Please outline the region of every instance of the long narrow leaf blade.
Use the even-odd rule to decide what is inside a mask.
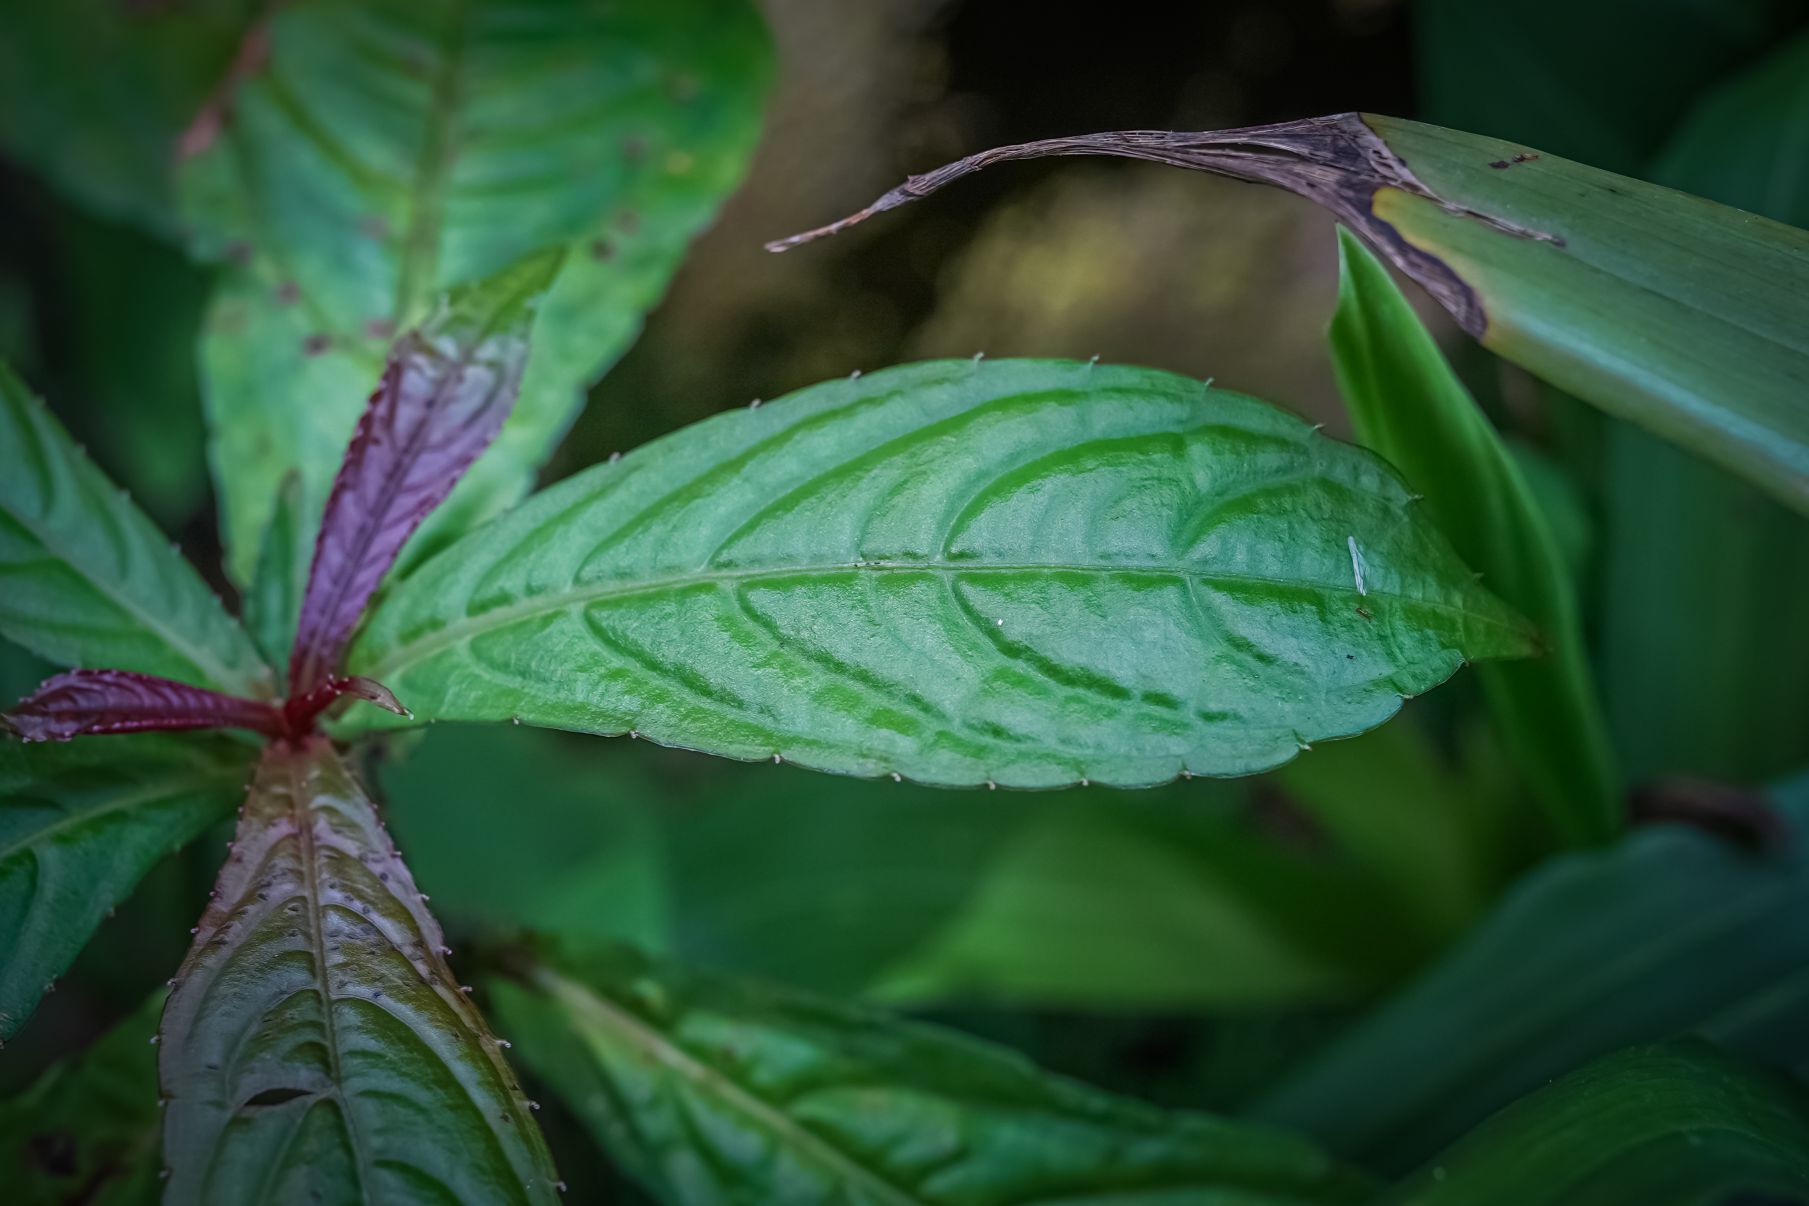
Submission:
[[[1602,577],[1602,662],[1615,736],[1633,776],[1685,773],[1752,783],[1787,772],[1802,761],[1809,724],[1809,626],[1801,622],[1809,590],[1809,519],[1771,501],[1716,466],[1701,463],[1637,431],[1616,427],[1607,432],[1605,517],[1609,536]],[[1654,164],[1655,180],[1809,229],[1809,173],[1799,169],[1809,138],[1809,34],[1808,30],[1704,97]]]
[[[303,515],[320,515],[344,447],[393,336],[420,323],[435,296],[551,246],[572,248],[536,324],[519,402],[494,447],[416,537],[404,563],[521,498],[591,384],[628,346],[697,232],[740,178],[756,141],[771,52],[754,5],[746,0],[617,0],[611,4],[334,0],[273,8],[263,55],[236,79],[211,137],[198,130],[178,177],[193,252],[223,265],[200,351],[203,393],[214,431],[211,452],[232,576],[245,582],[279,482],[293,468],[303,477]]]
[[[362,792],[328,741],[269,745],[241,817],[234,847],[163,1014],[159,1071],[166,1103],[164,1139],[169,1201],[199,1204],[305,1200],[383,1202],[422,1198],[465,1203],[545,1203],[558,1201],[549,1155],[499,1046],[447,967],[442,934]]]
[[[1539,659],[1478,667],[1493,715],[1513,758],[1559,838],[1570,844],[1600,843],[1619,831],[1623,810],[1605,723],[1590,674],[1575,594],[1554,537],[1519,470],[1495,431],[1450,368],[1381,263],[1342,229],[1340,303],[1330,328],[1334,365],[1359,441],[1388,458],[1422,494],[1443,531],[1489,586],[1537,625],[1547,648]]]
[[[160,677],[116,670],[74,670],[48,679],[30,696],[0,717],[0,729],[10,729],[26,742],[63,741],[85,735],[226,728],[240,728],[275,736],[282,731],[281,714],[273,704],[222,694]]]
[[[560,953],[524,972],[523,983],[497,982],[498,1008],[533,1068],[555,1087],[617,1162],[661,1202],[694,1206],[739,1202],[844,1202],[978,1206],[1103,1200],[1122,1203],[1235,1202],[1258,1206],[1365,1200],[1366,1182],[1287,1134],[1195,1114],[1171,1114],[1041,1073],[1021,1058],[963,1037],[863,1009],[723,978],[676,972],[623,949]]]
[[[534,312],[560,261],[558,255],[540,255],[452,295],[431,323],[404,336],[393,348],[384,375],[357,426],[326,505],[300,610],[288,675],[290,693],[311,691],[331,676],[366,605],[408,539],[502,429],[519,389]]]
[[[268,693],[271,677],[250,640],[200,578],[150,522],[82,453],[48,411],[4,365],[0,365],[0,446],[7,460],[0,476],[0,633],[44,658],[64,665],[107,666],[169,677],[243,694]]]
[[[1086,781],[1141,787],[1183,774],[1247,774],[1285,762],[1306,742],[1370,729],[1472,658],[1524,654],[1532,642],[1523,621],[1476,583],[1385,465],[1256,400],[1157,371],[1046,361],[932,362],[822,385],[777,402],[716,417],[568,480],[445,552],[386,596],[351,655],[352,670],[386,683],[423,718],[520,721],[609,735],[633,731],[665,744],[868,776],[892,773],[941,784],[1047,787]],[[1359,542],[1368,571],[1353,576],[1350,544]]]
[[[1252,1117],[1311,1134],[1339,1154],[1388,1172],[1408,1169],[1507,1104],[1576,1066],[1622,1047],[1692,1032],[1798,1073],[1809,1073],[1809,939],[1801,920],[1809,905],[1809,778],[1779,790],[1775,798],[1789,831],[1776,850],[1759,856],[1692,828],[1666,824],[1640,830],[1610,849],[1564,855],[1529,873],[1450,955],[1272,1088],[1252,1107]]]
[[[154,863],[189,842],[242,798],[252,754],[244,745],[223,739],[145,736],[34,746],[0,740],[0,1041],[18,1031],[52,981],[64,972],[110,910],[124,900]]]
[[[1443,1153],[1381,1200],[1384,1206],[1519,1206],[1533,1202],[1572,1202],[1594,1206],[1727,1206],[1734,1203],[1796,1203],[1809,1194],[1809,1094],[1785,1076],[1744,1066],[1698,1041],[1633,1049],[1603,1059],[1514,1104]]]
[[[1398,119],[1351,113],[1261,127],[1213,132],[1119,131],[996,148],[917,176],[848,219],[769,245],[779,251],[920,198],[993,163],[1057,155],[1111,155],[1149,160],[1284,187],[1324,206],[1397,267],[1421,284],[1485,345],[1566,390],[1723,464],[1801,511],[1809,506],[1809,233],[1702,200],[1502,141]]]

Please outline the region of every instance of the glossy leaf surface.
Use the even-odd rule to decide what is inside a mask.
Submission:
[[[1054,1203],[1090,1199],[1126,1203],[1237,1203],[1241,1206],[1362,1200],[1365,1182],[1286,1134],[1191,1114],[1170,1114],[1039,1072],[1022,1058],[958,1035],[856,1008],[725,979],[678,973],[626,950],[604,950],[533,966],[524,985],[497,983],[498,1009],[535,1070],[553,1084],[618,1163],[663,1203],[830,1201],[857,1203]]]
[[[1519,1206],[1531,1202],[1587,1203],[1591,1206],[1713,1206],[1800,1201],[1809,1191],[1809,1100],[1801,1086],[1777,1074],[1746,1067],[1702,1042],[1627,1050],[1605,1058],[1512,1105],[1453,1146],[1381,1201],[1391,1206]]]
[[[598,733],[638,732],[664,744],[871,776],[891,772],[938,784],[1062,785],[1084,780],[1139,787],[1183,774],[1251,774],[1287,760],[1305,742],[1373,728],[1470,658],[1518,654],[1530,647],[1524,623],[1475,582],[1386,467],[1258,401],[1156,371],[1046,361],[932,362],[819,386],[759,408],[718,416],[566,481],[451,549],[386,596],[352,653],[351,668],[388,684],[423,717],[521,721]],[[1368,573],[1353,577],[1351,544],[1360,542]]]
[[[993,163],[1050,156],[1107,155],[1136,158],[1276,185],[1324,206],[1448,309],[1464,329],[1504,357],[1613,414],[1627,418],[1742,475],[1802,512],[1809,509],[1809,233],[1512,143],[1434,126],[1369,114],[1346,113],[1245,129],[1195,132],[1117,131],[994,148],[916,176],[849,218],[768,246],[780,251],[923,197]]]
[[[98,471],[45,408],[8,369],[0,365],[0,448],[6,449],[6,469],[0,476],[0,633],[42,657],[63,664],[132,670],[249,695],[269,691],[270,678],[252,643],[197,574],[147,518]]]
[[[478,1204],[557,1201],[550,1159],[499,1046],[447,967],[441,933],[360,788],[324,738],[296,746],[276,742],[266,749],[229,857],[163,1016],[160,1061],[169,1200],[187,1203],[437,1201]]]
[[[527,331],[560,257],[537,256],[450,296],[430,322],[404,336],[392,350],[382,379],[361,417],[334,482],[317,537],[288,672],[290,692],[312,691],[336,672],[345,646],[366,605],[407,540],[496,436],[513,406],[528,353]]]
[[[181,175],[184,209],[199,254],[227,261],[201,348],[205,396],[214,427],[213,457],[234,577],[246,579],[279,482],[290,468],[301,472],[305,516],[318,515],[361,405],[378,379],[391,338],[421,321],[434,296],[556,243],[574,247],[537,320],[519,402],[498,441],[419,541],[426,547],[518,499],[590,384],[629,342],[695,232],[738,178],[754,141],[767,66],[764,32],[745,0],[637,0],[601,6],[576,0],[329,0],[277,8],[267,23],[267,51],[229,94],[229,115],[209,139],[195,138]]]
[[[225,739],[141,736],[83,740],[64,745],[27,745],[0,738],[0,1040],[16,1032],[52,981],[63,973],[112,907],[126,897],[152,865],[191,840],[242,798],[252,755],[247,747]]]
[[[161,1200],[156,1063],[156,1048],[147,1041],[155,1032],[164,997],[160,991],[84,1050],[54,1065],[16,1097],[0,1102],[0,1181],[14,1206],[46,1206],[81,1203],[85,1206],[153,1206]]]
[[[1693,828],[1668,825],[1637,830],[1612,849],[1561,856],[1528,874],[1448,957],[1278,1084],[1254,1108],[1253,1117],[1312,1134],[1338,1153],[1392,1173],[1409,1168],[1506,1104],[1572,1068],[1623,1046],[1694,1032],[1773,1063],[1809,1070],[1809,936],[1800,922],[1809,906],[1809,780],[1798,780],[1776,796],[1790,831],[1778,851],[1759,857]]]
[[[1587,659],[1575,592],[1553,534],[1513,459],[1490,423],[1453,372],[1382,264],[1350,232],[1341,230],[1340,302],[1331,326],[1331,344],[1340,387],[1360,442],[1384,456],[1421,493],[1441,529],[1492,590],[1531,619],[1547,646],[1541,658],[1478,667],[1500,733],[1557,835],[1569,844],[1600,843],[1621,826],[1621,790]]]

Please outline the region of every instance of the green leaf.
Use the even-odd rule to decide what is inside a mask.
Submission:
[[[1325,840],[1364,872],[1371,897],[1386,897],[1419,933],[1422,951],[1454,941],[1486,909],[1498,885],[1506,818],[1452,771],[1427,736],[1411,723],[1396,723],[1354,739],[1327,744],[1277,770],[1272,781]],[[1373,935],[1373,917],[1356,924]],[[1329,919],[1321,918],[1319,928],[1337,932]]]
[[[1478,569],[1492,590],[1531,619],[1545,640],[1546,654],[1534,660],[1480,666],[1479,677],[1508,750],[1556,834],[1568,844],[1600,844],[1619,830],[1622,818],[1621,791],[1587,660],[1575,593],[1554,536],[1518,467],[1382,265],[1349,231],[1340,229],[1340,303],[1330,328],[1334,367],[1359,441],[1383,455],[1422,493],[1433,516],[1468,565]]]
[[[1287,1135],[1195,1114],[1170,1114],[1039,1072],[1019,1057],[964,1037],[865,1010],[716,977],[680,973],[620,949],[563,955],[525,971],[525,983],[496,983],[499,1014],[520,1042],[531,1067],[554,1086],[618,1163],[661,1202],[695,1204],[722,1202],[1007,1203],[1071,1202],[1085,1198],[1122,1203],[1293,1203],[1357,1201],[1367,1192],[1363,1181]]]
[[[1508,142],[1373,114],[1347,113],[1224,132],[1118,131],[993,148],[914,177],[848,218],[768,245],[779,252],[918,199],[993,163],[1057,155],[1114,155],[1164,163],[1283,187],[1321,204],[1427,291],[1485,346],[1558,386],[1738,472],[1796,509],[1809,512],[1809,408],[1802,405],[1809,358],[1809,233]]]
[[[521,397],[503,434],[416,543],[417,556],[520,497],[588,387],[627,346],[693,236],[739,178],[755,139],[767,65],[765,36],[747,0],[635,0],[604,6],[562,0],[325,1],[279,8],[268,24],[268,57],[235,90],[230,123],[181,172],[185,207],[199,253],[228,260],[201,347],[205,396],[214,427],[213,457],[234,577],[246,580],[281,477],[299,469],[305,516],[317,516],[359,410],[377,379],[390,337],[418,322],[434,297],[555,243],[575,246],[537,319]]]
[[[1809,1074],[1809,932],[1801,923],[1809,908],[1809,779],[1802,779],[1778,797],[1791,832],[1775,851],[1761,858],[1690,827],[1667,825],[1637,830],[1613,848],[1555,858],[1526,876],[1472,934],[1442,962],[1276,1086],[1250,1111],[1254,1118],[1310,1133],[1341,1155],[1391,1173],[1410,1167],[1512,1100],[1595,1057],[1628,1045],[1694,1033]]]
[[[405,579],[376,610],[349,664],[389,685],[423,718],[523,721],[590,732],[638,732],[664,744],[870,776],[891,772],[933,783],[1053,786],[1085,781],[1140,787],[1186,774],[1242,775],[1283,763],[1305,742],[1373,728],[1470,658],[1524,653],[1530,644],[1522,620],[1481,589],[1380,463],[1255,400],[1161,372],[1051,361],[933,362],[821,385],[766,406],[718,416],[559,484]],[[1352,545],[1361,547],[1365,573],[1353,574]]]
[[[419,881],[450,926],[535,928],[577,938],[628,940],[690,962],[822,991],[920,1003],[979,998],[1070,1009],[1202,1009],[1349,999],[1370,994],[1430,953],[1430,944],[1383,879],[1322,848],[1298,849],[1253,831],[1234,786],[1198,780],[1139,793],[989,794],[986,799],[887,781],[863,782],[768,766],[688,759],[682,776],[670,764],[673,755],[640,744],[576,742],[529,730],[436,725],[416,753],[384,768],[388,817]],[[498,805],[534,782],[532,803],[511,810],[508,826],[492,825]]]
[[[141,736],[112,736],[58,744],[27,744],[0,739],[0,1040],[15,1034],[49,986],[68,966],[109,911],[126,896],[156,861],[187,843],[232,806],[246,783],[249,748],[232,740]]]
[[[441,933],[365,796],[327,741],[269,745],[239,823],[234,846],[163,1013],[159,1074],[166,1101],[164,1141],[169,1201],[196,1204],[315,1199],[337,1202],[439,1201],[473,1203],[557,1202],[550,1157],[497,1043],[447,967]]]
[[[1727,1206],[1732,1203],[1796,1202],[1809,1192],[1809,1094],[1786,1078],[1749,1069],[1702,1042],[1627,1050],[1601,1060],[1512,1105],[1445,1152],[1381,1201],[1416,1206],[1522,1206],[1528,1202],[1587,1203],[1591,1206]]]
[[[1752,782],[1778,775],[1801,759],[1809,699],[1809,627],[1801,623],[1801,601],[1809,596],[1809,522],[1717,468],[1697,462],[1637,431],[1616,427],[1607,439],[1607,514],[1609,533],[1604,583],[1603,667],[1616,741],[1636,777],[1678,772]],[[1802,158],[1809,132],[1809,35],[1803,35],[1704,98],[1658,160],[1655,178],[1795,225],[1809,227],[1809,175]]]
[[[264,695],[270,691],[270,675],[249,639],[202,580],[141,512],[98,471],[45,408],[4,365],[0,365],[0,443],[9,453],[0,488],[0,633],[46,659],[67,665],[115,668],[154,674],[241,694]]]
[[[1737,473],[1798,511],[1809,511],[1809,408],[1801,404],[1809,372],[1809,233],[1696,198],[1547,155],[1516,162],[1531,148],[1416,123],[1371,117],[1369,123],[1432,194],[1428,197],[1388,188],[1375,195],[1372,211],[1411,244],[1432,254],[1472,291],[1487,324],[1478,334],[1484,345],[1549,382]],[[1562,239],[1562,244],[1501,230],[1475,214]]]
[[[48,4],[9,4],[0,9],[0,143],[73,199],[108,217],[131,220],[171,240],[180,234],[171,176],[180,136],[227,74],[242,36],[263,6],[253,0],[187,0],[180,4],[120,4],[110,0],[61,0]]]
[[[161,1195],[155,1048],[147,1041],[154,1033],[165,998],[161,990],[81,1053],[52,1067],[20,1095],[0,1103],[0,1177],[14,1206],[51,1206],[58,1203],[82,1203],[88,1206],[155,1206]]]
[[[290,653],[294,644],[302,596],[312,552],[301,510],[301,482],[299,474],[293,471],[283,479],[276,506],[259,547],[255,571],[242,600],[244,624],[279,680],[285,680]]]

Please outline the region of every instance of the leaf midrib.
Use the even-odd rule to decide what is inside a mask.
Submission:
[[[663,1034],[583,985],[541,966],[533,972],[534,981],[559,1003],[600,1030],[619,1035],[649,1059],[681,1075],[719,1101],[735,1109],[787,1143],[788,1149],[806,1153],[846,1186],[858,1186],[878,1202],[907,1206],[922,1206],[923,1200],[852,1158],[848,1154],[714,1068],[699,1061]]]
[[[369,1190],[372,1183],[369,1157],[359,1135],[359,1121],[353,1116],[344,1089],[344,1080],[324,928],[326,912],[321,893],[315,829],[315,779],[313,764],[304,762],[300,757],[290,757],[286,768],[290,783],[288,807],[296,832],[309,918],[312,952],[317,970],[324,1042],[328,1057],[330,1090],[344,1116],[344,1131],[357,1171],[361,1201],[371,1201]]]
[[[415,180],[408,194],[413,201],[399,259],[393,322],[399,327],[409,322],[430,292],[439,261],[439,237],[453,159],[452,145],[457,109],[462,100],[462,77],[466,68],[472,16],[472,0],[457,0],[448,18],[447,39],[443,49],[440,66],[433,79]]]
[[[1524,627],[1465,607],[1371,588],[1359,596],[1354,583],[1348,587],[1301,579],[1267,577],[1165,563],[996,562],[974,563],[927,560],[923,561],[858,561],[733,569],[711,569],[653,578],[611,580],[548,594],[540,594],[444,625],[381,656],[366,672],[379,679],[470,638],[578,604],[679,590],[698,585],[734,585],[771,579],[828,576],[852,572],[981,575],[1004,574],[1065,574],[1178,578],[1232,586],[1266,585],[1314,591],[1347,598],[1376,598],[1464,617],[1526,637]]]

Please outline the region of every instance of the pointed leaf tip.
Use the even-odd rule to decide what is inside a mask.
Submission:
[[[309,692],[329,681],[366,605],[410,535],[445,498],[502,427],[519,390],[535,306],[547,288],[561,258],[557,253],[539,253],[493,276],[450,294],[427,324],[403,336],[393,347],[384,374],[354,432],[331,492],[316,543],[290,663],[289,684],[292,695]]]
[[[274,735],[282,732],[281,714],[270,704],[221,693],[156,676],[113,669],[79,669],[51,677],[0,721],[25,742],[66,741],[77,736],[167,730],[238,728]]]

